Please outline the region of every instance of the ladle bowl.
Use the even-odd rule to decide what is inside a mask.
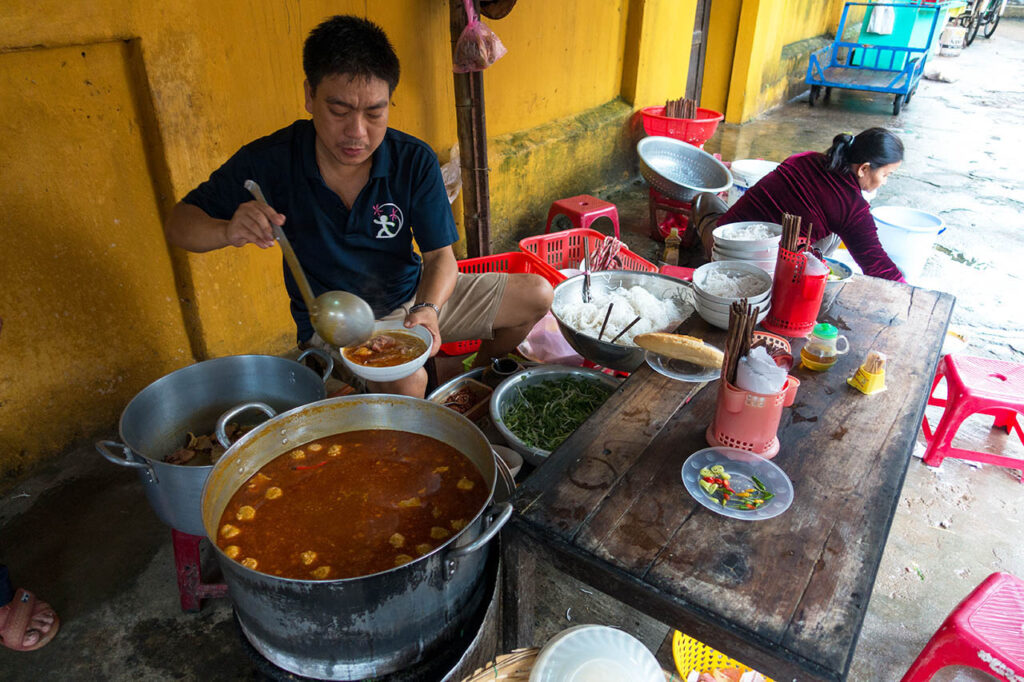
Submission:
[[[342,347],[361,343],[369,339],[375,322],[372,310],[365,300],[348,292],[335,290],[323,293],[316,298],[310,312],[311,323],[319,336],[332,345]]]
[[[271,223],[273,234],[281,247],[286,261],[298,286],[309,313],[311,323],[317,334],[331,345],[342,347],[362,343],[369,339],[372,334],[375,322],[372,308],[362,298],[349,292],[335,290],[322,293],[314,299],[310,285],[288,240],[280,226]],[[260,204],[269,206],[259,185],[254,180],[246,180],[244,186]]]

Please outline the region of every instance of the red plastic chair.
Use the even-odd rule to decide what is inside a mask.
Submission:
[[[901,682],[927,682],[937,670],[949,665],[967,666],[984,671],[1000,680],[1019,680],[1024,674],[1024,582],[1011,574],[994,572],[963,600],[950,614],[932,637],[904,676]]]
[[[923,419],[923,429],[928,443],[923,460],[928,465],[939,466],[946,457],[965,459],[1021,469],[1021,480],[1024,484],[1024,459],[952,447],[952,440],[963,421],[971,415],[981,413],[995,416],[994,427],[1004,428],[1009,433],[1015,431],[1024,444],[1024,435],[1017,418],[1019,414],[1024,414],[1024,366],[1004,361],[951,354],[943,357],[938,366],[927,404],[945,407],[944,411],[933,433],[927,418]],[[935,389],[944,377],[946,381],[946,398],[935,398]]]
[[[615,205],[592,196],[583,194],[555,201],[550,207],[545,229],[545,234],[550,233],[553,220],[559,215],[563,215],[577,228],[589,228],[598,218],[608,218],[613,224],[615,237],[620,239],[620,231],[618,213]]]

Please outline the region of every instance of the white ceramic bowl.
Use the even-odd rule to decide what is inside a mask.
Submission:
[[[722,312],[705,308],[702,303],[698,302],[696,308],[698,315],[710,324],[721,329],[728,329],[729,316],[728,312]],[[765,305],[765,309],[758,314],[757,321],[759,324],[767,315],[769,306]],[[759,307],[765,304],[758,304]]]
[[[701,266],[694,271],[692,278],[694,291],[709,301],[719,303],[730,303],[743,297],[730,297],[722,296],[709,292],[705,288],[709,273],[717,272],[727,272],[748,274],[757,278],[760,284],[757,291],[747,296],[748,300],[757,299],[771,290],[773,282],[772,276],[756,265],[742,261],[715,261]]]
[[[715,245],[723,248],[741,252],[754,251],[767,248],[778,247],[781,239],[782,225],[763,221],[742,221],[719,226],[712,231]],[[774,237],[754,240],[747,240],[729,239],[722,235],[729,227],[743,227],[755,224],[767,225],[774,233]]]
[[[754,249],[747,251],[738,251],[715,245],[712,250],[712,256],[717,255],[722,256],[714,260],[739,260],[743,261],[777,259],[778,248],[774,247]]]
[[[513,477],[517,476],[523,465],[524,461],[522,455],[512,448],[491,443],[491,446],[496,455],[505,463]]]
[[[705,298],[695,296],[695,307],[702,310],[722,313],[727,315],[731,307],[732,303],[720,303],[709,300]],[[766,309],[770,302],[770,293],[766,295],[752,299],[748,299],[748,304]]]
[[[378,382],[396,381],[408,377],[424,365],[429,356],[433,340],[429,331],[420,324],[410,329],[404,328],[402,319],[392,321],[378,322],[374,325],[373,336],[389,331],[402,331],[413,334],[423,340],[427,346],[426,350],[416,358],[403,364],[387,367],[371,367],[358,364],[349,360],[346,356],[343,348],[340,354],[345,365],[355,375],[366,380]]]

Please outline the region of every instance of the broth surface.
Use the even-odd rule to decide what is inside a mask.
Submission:
[[[422,339],[412,333],[400,331],[388,331],[387,333],[378,335],[357,346],[343,349],[346,358],[357,364],[373,367],[388,367],[406,363],[418,357],[427,350],[427,345]]]
[[[408,563],[442,545],[474,519],[488,498],[487,486],[475,465],[458,450],[436,439],[423,435],[391,430],[361,430],[322,438],[288,451],[267,463],[233,494],[219,522],[217,544],[232,559],[255,570],[282,577],[308,580],[349,578],[375,573]]]

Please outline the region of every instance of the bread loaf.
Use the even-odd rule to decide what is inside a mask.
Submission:
[[[702,339],[690,336],[667,333],[646,333],[634,336],[634,343],[643,348],[668,358],[683,360],[703,367],[716,368],[721,368],[725,355],[718,349],[704,343]]]

